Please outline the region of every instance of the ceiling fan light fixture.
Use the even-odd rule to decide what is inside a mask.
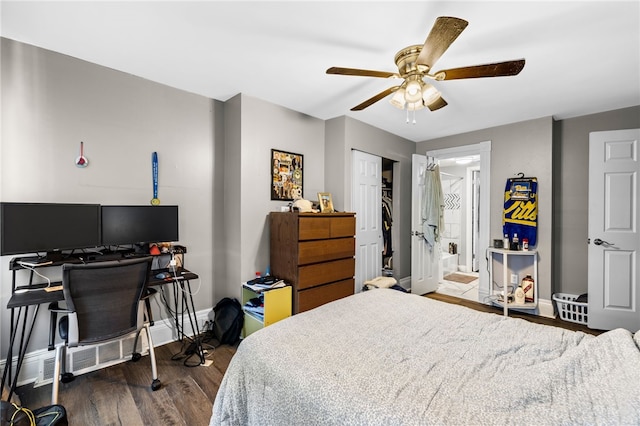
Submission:
[[[395,107],[400,109],[404,109],[406,103],[405,98],[405,92],[404,88],[399,88],[393,95],[389,102]]]
[[[440,98],[441,94],[435,87],[430,84],[425,84],[422,93],[422,99],[425,105],[429,105],[436,101]]]
[[[409,103],[415,103],[419,101],[421,102],[422,96],[422,86],[424,83],[420,80],[413,80],[408,82],[406,87],[405,94],[405,100]]]

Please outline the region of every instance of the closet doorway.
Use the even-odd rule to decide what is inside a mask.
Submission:
[[[382,272],[384,276],[393,276],[393,249],[394,245],[393,236],[393,185],[394,165],[396,162],[390,159],[382,158],[382,197],[381,201],[382,209],[382,227],[383,239],[382,262]]]

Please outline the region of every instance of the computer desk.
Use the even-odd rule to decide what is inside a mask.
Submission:
[[[64,301],[64,296],[61,282],[51,282],[50,288],[47,284],[38,284],[32,285],[29,291],[24,293],[13,293],[6,307],[11,310],[10,329],[10,341],[0,389],[4,389],[5,383],[10,383],[9,392],[7,400],[10,400],[16,388],[19,374],[41,305]],[[166,272],[169,270],[152,271],[148,279],[148,287],[154,287],[172,284],[174,295],[174,320],[178,333],[178,341],[187,337],[184,333],[184,319],[185,311],[190,322],[191,329],[195,334],[196,349],[201,361],[204,362],[204,353],[199,339],[200,331],[197,321],[190,281],[198,279],[198,275],[184,268],[176,268],[173,277],[162,279],[155,278],[157,274],[162,271]],[[19,336],[15,372],[13,372],[13,364],[14,348]],[[55,324],[53,324],[53,338],[50,334],[50,340],[55,338]],[[177,309],[180,301],[181,309]],[[182,292],[182,298],[177,294]],[[148,315],[152,313],[149,308]],[[51,350],[51,340],[49,344]]]

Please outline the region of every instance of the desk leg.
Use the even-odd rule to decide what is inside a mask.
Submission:
[[[5,368],[2,379],[2,385],[3,389],[7,379],[11,383],[7,400],[10,400],[16,389],[20,370],[23,363],[39,310],[40,305],[35,305],[30,324],[28,323],[29,311],[29,306],[22,307],[18,308],[18,314],[16,319],[12,308],[11,317],[11,334],[7,358]],[[14,374],[12,374],[13,354],[13,349],[20,325],[20,319],[23,314],[20,341],[18,349],[18,357]]]
[[[10,340],[2,378],[0,391],[4,389],[7,382],[12,382],[12,369],[13,349],[17,332],[18,326],[20,319],[21,308],[19,309],[18,314],[18,319],[15,318],[15,309],[12,307],[10,315]],[[14,389],[10,389],[10,392],[7,399],[9,401],[11,398]]]
[[[191,325],[191,329],[194,333],[193,340],[196,346],[195,350],[200,358],[200,364],[204,364],[205,359],[202,344],[200,332],[197,319],[197,315],[193,299],[190,283],[188,280],[184,280],[180,283],[182,291],[182,300],[183,306],[186,306],[186,311]],[[185,309],[183,309],[183,314],[184,316]],[[189,297],[187,300],[187,293]]]
[[[173,294],[174,306],[175,320],[177,335],[177,340],[181,342],[184,338],[184,332],[182,328],[183,320],[181,323],[179,316],[179,297],[178,299],[180,289],[177,282],[173,281]]]

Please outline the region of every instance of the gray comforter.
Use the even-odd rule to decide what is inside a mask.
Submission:
[[[640,424],[640,331],[636,336],[623,329],[612,330],[597,337],[473,310],[387,289],[378,289],[357,294],[281,321],[249,336],[240,345],[224,377],[214,403],[211,425],[326,425],[529,424],[541,425],[580,424]]]

